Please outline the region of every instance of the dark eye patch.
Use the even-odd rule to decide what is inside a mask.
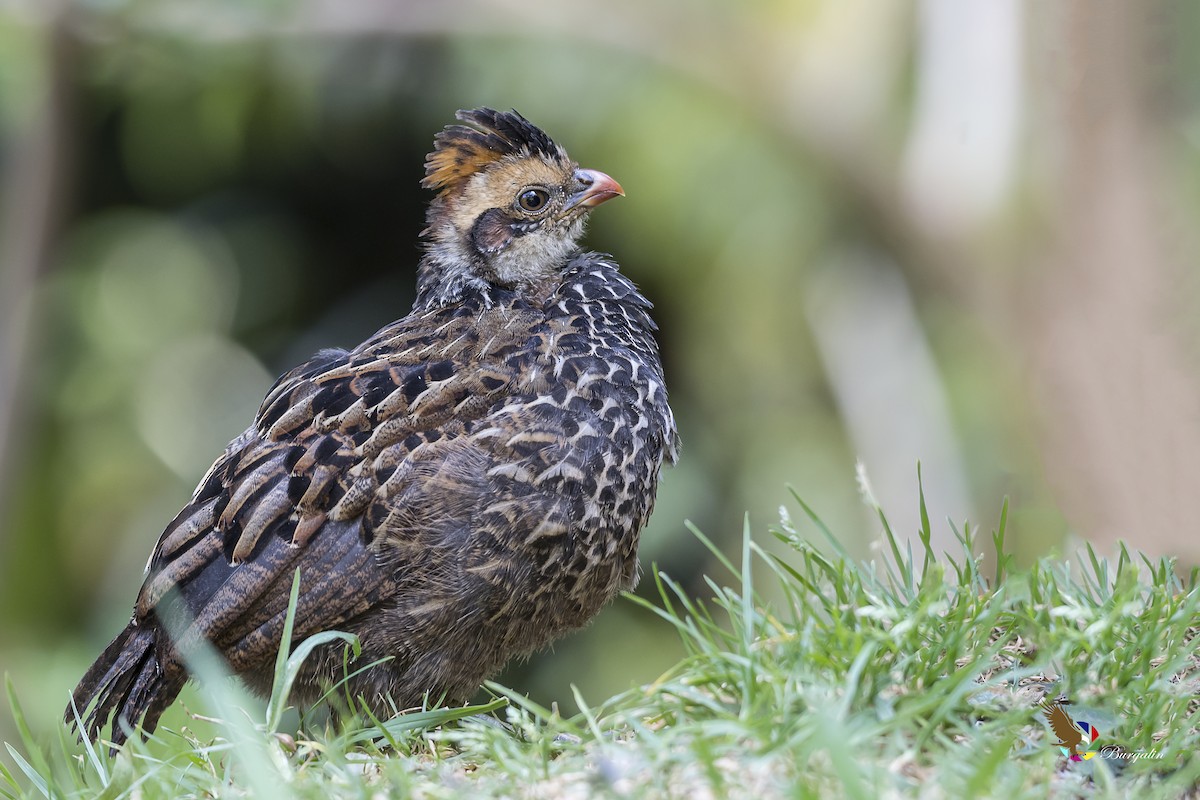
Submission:
[[[491,255],[505,249],[514,237],[514,233],[511,226],[512,220],[505,212],[500,209],[493,208],[485,212],[478,217],[471,230],[471,242],[479,253],[486,255]]]
[[[515,238],[528,234],[542,226],[543,220],[539,219],[535,220],[513,219],[511,213],[494,207],[480,215],[471,229],[471,241],[477,251],[485,255],[492,255],[505,249]]]

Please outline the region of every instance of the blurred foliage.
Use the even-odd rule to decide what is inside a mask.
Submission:
[[[71,106],[70,151],[75,166],[50,260],[35,284],[29,366],[19,377],[21,402],[0,523],[0,643],[26,671],[65,641],[53,678],[74,673],[127,616],[149,548],[223,445],[245,427],[274,376],[325,346],[351,346],[408,310],[427,195],[417,186],[433,134],[463,106],[515,107],[562,142],[577,160],[617,176],[629,197],[596,213],[586,244],[614,255],[656,305],[669,386],[684,440],[683,461],[664,478],[655,517],[644,536],[643,559],[700,591],[707,557],[684,530],[683,519],[736,538],[743,514],[773,520],[783,484],[798,485],[835,530],[869,530],[870,513],[854,490],[856,451],[811,320],[820,280],[835,272],[839,254],[856,251],[902,279],[949,416],[937,422],[956,443],[970,512],[1014,495],[1013,537],[1026,558],[1059,540],[1067,528],[1044,480],[1022,362],[951,286],[913,260],[849,173],[789,134],[789,120],[812,109],[775,108],[747,75],[789,83],[788,63],[824,58],[805,80],[829,80],[833,101],[860,60],[888,60],[855,90],[877,98],[865,161],[896,158],[914,110],[913,62],[920,42],[914,7],[896,2],[876,28],[830,27],[829,3],[699,3],[669,32],[656,11],[619,31],[580,10],[579,26],[596,25],[597,36],[567,36],[571,23],[542,30],[485,29],[504,4],[480,4],[492,15],[422,28],[431,13],[403,3],[415,19],[410,32],[354,28],[323,3],[93,0],[78,5],[70,25],[76,60],[64,80]],[[532,664],[516,685],[548,703],[576,682],[594,697],[649,680],[679,655],[644,611],[621,602],[588,630]],[[15,146],[32,126],[48,76],[44,15],[26,10],[0,19],[0,178],[15,171]],[[708,53],[688,43],[694,29],[728,27],[724,51]],[[712,75],[742,54],[763,54],[760,73]],[[989,236],[1031,215],[1019,192]],[[347,20],[357,9],[395,20],[380,3],[345,3]],[[911,489],[922,452],[901,452]],[[644,41],[677,36],[661,53]],[[846,545],[866,557],[872,541]],[[862,99],[845,89],[847,109]]]

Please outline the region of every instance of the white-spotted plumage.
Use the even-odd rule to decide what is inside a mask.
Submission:
[[[180,628],[183,641],[207,640],[254,689],[268,693],[293,576],[299,570],[302,582],[294,638],[336,628],[360,636],[363,663],[380,662],[350,677],[347,688],[381,714],[437,697],[461,701],[512,657],[529,653],[582,624],[637,577],[637,538],[652,509],[662,466],[678,457],[678,437],[669,407],[649,303],[609,257],[579,250],[587,210],[621,192],[609,176],[579,168],[550,138],[519,115],[478,109],[438,135],[427,165],[426,185],[440,191],[430,210],[414,311],[351,350],[324,350],[282,377],[268,393],[252,426],[225,450],[155,548],[132,620],[81,680],[73,699],[80,709],[92,706],[84,731],[94,738],[113,715],[151,730],[189,676],[169,629]],[[291,696],[309,702],[343,676],[341,650],[329,644],[304,663]]]

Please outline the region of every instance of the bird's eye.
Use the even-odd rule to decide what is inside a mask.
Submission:
[[[517,204],[521,210],[532,213],[536,213],[542,211],[548,203],[550,198],[547,190],[540,188],[530,188],[521,192],[517,199]]]

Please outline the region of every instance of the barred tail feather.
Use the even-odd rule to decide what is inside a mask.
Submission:
[[[112,718],[111,741],[119,745],[125,741],[126,735],[122,720],[131,728],[141,724],[145,733],[152,732],[165,709],[173,702],[186,681],[186,673],[174,659],[163,659],[161,652],[167,636],[156,624],[130,624],[108,646],[82,678],[72,695],[73,705],[66,710],[65,718],[69,724],[75,720],[75,708],[81,716],[92,706],[81,733],[94,742]]]

